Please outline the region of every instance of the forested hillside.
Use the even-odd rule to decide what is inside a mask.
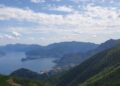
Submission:
[[[104,51],[101,52],[95,55],[78,66],[72,69],[66,73],[66,74],[61,77],[59,83],[58,82],[57,86],[78,86],[78,84],[80,84],[84,82],[88,79],[99,73],[105,69],[114,65],[120,63],[120,45],[117,45],[117,46],[111,49]]]

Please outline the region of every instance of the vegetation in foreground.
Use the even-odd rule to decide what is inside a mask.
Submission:
[[[62,76],[52,77],[52,79],[46,80],[33,80],[21,78],[16,78],[12,76],[6,76],[0,75],[0,86],[120,86],[120,54],[120,45],[117,45],[116,47],[103,51],[95,55],[81,64],[71,69],[63,74]]]

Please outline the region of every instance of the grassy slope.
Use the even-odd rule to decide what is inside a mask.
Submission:
[[[119,82],[120,77],[119,72],[120,74],[120,70],[119,68],[117,69],[111,70],[111,72],[104,72],[106,73],[105,75],[101,73],[99,72],[101,72],[108,69],[109,68],[114,66],[115,65],[120,63],[120,45],[118,46],[116,46],[116,47],[105,51],[97,54],[91,58],[84,62],[80,65],[74,68],[69,71],[64,75],[60,78],[59,79],[59,83],[55,86],[76,86],[80,85],[80,84],[84,86],[99,86],[100,83],[100,86],[115,86],[120,86]],[[16,78],[14,78],[14,81],[22,86],[51,86],[48,82],[41,81],[27,80],[20,79]],[[8,81],[11,77],[10,78],[6,76],[0,76],[0,86],[10,86],[8,82]],[[86,81],[86,80],[90,81],[90,85],[86,85],[86,83],[82,84],[82,83]],[[113,77],[109,80],[108,81],[108,77]],[[112,83],[116,83],[113,85],[112,84]],[[106,84],[110,84],[111,85],[106,85]],[[91,78],[92,76],[94,78]],[[89,79],[90,77],[90,80],[87,79]],[[99,75],[96,75],[97,74]]]
[[[51,86],[49,82],[42,81],[34,80],[29,80],[17,78],[10,77],[6,76],[0,75],[0,86],[13,86],[9,84],[9,80],[11,79],[15,82],[13,83],[20,84],[22,86]]]
[[[106,69],[102,72],[89,79],[82,84],[78,85],[81,86],[120,86],[120,73],[119,75],[120,71],[120,64],[118,65],[116,65],[107,69]]]
[[[105,69],[114,65],[118,63],[120,63],[120,45],[117,46],[113,48],[102,52],[97,54],[86,61],[84,62],[80,65],[74,68],[69,71],[64,75],[60,78],[58,83],[57,86],[78,86],[78,84],[80,84],[87,80],[88,79],[99,73]]]
[[[0,75],[0,86],[10,86],[10,85],[7,80],[9,79],[9,77]]]
[[[14,79],[16,83],[21,84],[23,86],[51,86],[49,82],[45,81],[34,80],[30,80],[20,79]]]

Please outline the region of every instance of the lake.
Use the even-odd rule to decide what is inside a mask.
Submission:
[[[10,53],[7,53],[5,56],[1,57],[0,58],[0,74],[4,74],[7,75],[16,70],[22,68],[26,68],[39,73],[41,71],[48,71],[54,67],[56,65],[53,61],[57,59],[55,58],[41,58],[39,59],[26,61],[22,62],[21,59],[24,58],[25,58],[25,54],[22,52],[14,52]]]

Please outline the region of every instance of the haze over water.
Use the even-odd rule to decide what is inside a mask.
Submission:
[[[36,72],[40,73],[40,71],[47,71],[51,69],[51,68],[55,66],[55,63],[53,61],[56,59],[54,58],[42,58],[35,60],[31,60],[22,62],[21,59],[24,58],[25,58],[25,54],[22,52],[13,52],[11,53],[7,53],[5,56],[1,57],[0,58],[0,74],[4,74],[7,75],[16,70],[22,68],[26,68]]]

